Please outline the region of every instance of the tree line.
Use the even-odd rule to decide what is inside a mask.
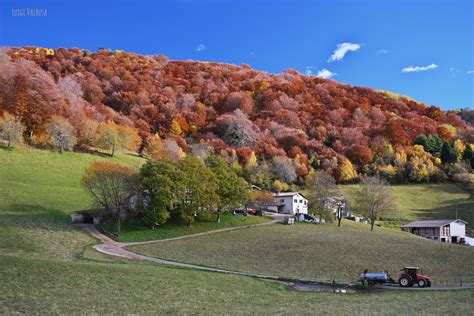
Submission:
[[[43,148],[49,146],[58,149],[61,154],[65,151],[72,150],[80,142],[83,146],[86,145],[90,148],[98,148],[109,151],[110,156],[114,156],[115,152],[124,150],[131,151],[136,151],[140,143],[139,137],[136,130],[132,127],[119,125],[111,121],[100,123],[94,122],[90,122],[86,130],[77,131],[68,120],[62,116],[56,115],[46,122],[46,129],[40,138],[33,138],[31,142]],[[7,141],[7,147],[24,145],[24,135],[25,127],[20,120],[15,117],[8,112],[4,112],[0,119],[0,137]]]
[[[23,138],[30,146],[50,146],[51,134],[57,135],[59,151],[72,143],[64,124],[60,124],[59,134],[49,128],[54,116],[61,116],[71,124],[75,131],[76,147],[89,148],[95,146],[97,125],[112,123],[130,130],[124,134],[133,134],[129,146],[148,156],[167,156],[175,160],[183,159],[185,153],[206,151],[221,156],[230,155],[243,171],[251,169],[252,164],[258,172],[248,172],[247,181],[268,189],[304,184],[306,177],[318,169],[327,170],[341,183],[357,181],[360,175],[376,175],[392,182],[439,181],[451,177],[455,170],[446,167],[458,163],[457,170],[468,167],[459,165],[463,159],[450,163],[424,149],[414,147],[418,135],[437,136],[452,147],[459,141],[466,147],[474,142],[473,128],[459,116],[466,117],[465,112],[444,112],[436,106],[428,106],[407,97],[388,92],[341,84],[334,81],[303,75],[291,69],[281,74],[268,74],[251,69],[248,65],[233,65],[187,61],[171,61],[161,55],[146,56],[120,51],[101,49],[95,52],[74,48],[45,49],[37,47],[8,48],[0,53],[0,116],[7,112],[23,125]],[[111,153],[123,146],[114,140],[121,131],[105,135],[98,143],[105,142]]]
[[[108,215],[116,221],[116,235],[120,234],[122,224],[126,217],[132,214],[140,218],[144,224],[153,227],[167,223],[173,213],[177,223],[184,225],[191,225],[196,218],[209,219],[211,214],[215,214],[219,223],[222,213],[233,210],[237,207],[245,205],[249,199],[250,188],[247,182],[236,174],[226,161],[220,157],[213,155],[203,160],[196,156],[188,156],[177,162],[164,158],[156,160],[149,160],[138,170],[110,162],[94,162],[86,171],[82,179],[82,184],[95,200],[96,204],[104,208]]]

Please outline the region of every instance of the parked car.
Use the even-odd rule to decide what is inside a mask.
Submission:
[[[295,216],[295,219],[298,221],[304,222],[313,223],[315,222],[315,218],[307,214],[299,214]]]
[[[255,215],[253,216],[257,215],[257,210],[249,208],[238,208],[233,211],[233,215],[244,215],[242,216]]]

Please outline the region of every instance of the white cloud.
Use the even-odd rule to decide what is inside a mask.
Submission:
[[[376,53],[376,55],[388,54],[388,50],[382,49],[380,51],[379,49]]]
[[[207,47],[203,44],[199,44],[195,49],[195,51],[200,52],[200,51],[204,51],[206,48]]]
[[[346,53],[350,51],[356,51],[360,49],[361,45],[360,44],[348,43],[341,43],[339,44],[338,44],[336,49],[333,53],[328,60],[328,62],[337,61],[343,59]]]
[[[305,74],[308,76],[313,76],[314,74],[313,69],[317,68],[313,66],[306,66],[305,69]]]
[[[402,69],[402,72],[408,73],[413,72],[418,72],[432,70],[438,68],[438,65],[436,64],[431,64],[427,66],[412,66],[406,67]]]
[[[474,70],[470,70],[466,72],[469,74],[474,74]]]
[[[336,73],[334,73],[327,69],[322,69],[317,72],[317,77],[324,78],[324,79],[328,79],[336,75]]]

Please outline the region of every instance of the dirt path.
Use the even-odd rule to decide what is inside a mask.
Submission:
[[[238,275],[256,277],[262,279],[279,281],[281,279],[277,276],[256,274],[229,270],[197,265],[156,258],[138,254],[130,251],[125,247],[130,246],[144,244],[157,243],[194,237],[243,229],[274,224],[283,220],[285,216],[279,216],[270,221],[265,223],[214,230],[200,233],[165,239],[140,242],[133,242],[125,243],[116,241],[99,232],[93,224],[75,224],[74,226],[82,228],[92,236],[100,241],[101,243],[93,247],[96,251],[109,255],[129,259],[146,261],[178,267]],[[301,281],[301,283],[283,282],[287,286],[292,289],[300,291],[309,291],[345,293],[349,293],[354,292],[354,289],[342,288],[334,288],[330,285],[320,284],[308,284],[307,281]],[[456,290],[474,289],[474,285],[468,285],[461,287],[423,288],[403,288],[396,286],[376,286],[366,290],[368,291],[375,290],[401,290],[424,291],[433,291]]]

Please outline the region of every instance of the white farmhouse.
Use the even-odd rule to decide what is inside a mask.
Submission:
[[[293,215],[298,214],[308,214],[308,200],[301,193],[297,192],[280,192],[274,193],[275,201],[275,205],[267,205],[267,209],[274,212]]]
[[[402,226],[402,229],[407,229],[413,234],[434,240],[438,240],[442,242],[453,243],[460,243],[464,244],[465,240],[465,225],[468,223],[459,219],[452,219],[450,220],[421,220],[410,223]]]

